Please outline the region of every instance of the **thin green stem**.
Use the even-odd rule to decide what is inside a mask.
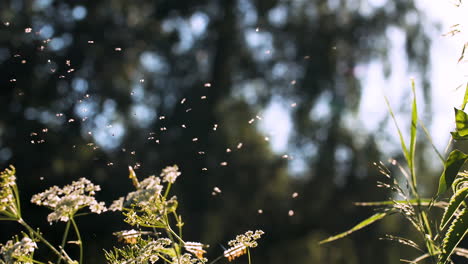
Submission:
[[[168,182],[168,184],[166,188],[166,190],[163,197],[165,198],[163,199],[166,199],[168,195],[172,185],[172,183]]]
[[[81,264],[83,259],[83,245],[81,236],[77,225],[73,217],[70,217],[70,220],[73,226],[79,242],[79,249],[80,253],[79,262]]]
[[[247,247],[248,261],[249,264],[251,264],[251,257],[249,248]]]
[[[16,221],[24,227],[31,233],[36,237],[54,252],[58,257],[63,258],[64,258],[64,255],[59,251],[42,236],[41,233],[35,230],[30,226],[21,218]],[[66,258],[67,263],[73,263],[72,259]]]
[[[70,226],[70,222],[67,222],[64,233],[62,239],[61,248],[64,249],[65,247],[66,242],[68,235]],[[58,264],[62,263],[61,262],[61,258],[59,258],[57,262],[58,262]]]
[[[165,222],[165,226],[164,228],[169,238],[173,243],[172,243],[174,251],[175,251],[177,259],[179,260],[180,258],[180,248],[178,247],[177,246],[174,240],[174,236],[178,239],[182,241],[182,245],[184,245],[184,243],[176,233],[171,229],[170,224],[168,217],[167,212],[165,212],[164,217]]]
[[[182,225],[183,225],[182,223],[181,216],[178,216],[176,212],[174,210],[173,215],[176,221],[178,229],[180,239],[181,238],[183,237],[182,234]]]
[[[171,261],[170,261],[163,256],[162,254],[158,254],[158,256],[166,262],[169,263],[171,263]]]
[[[18,188],[16,184],[14,184],[14,186],[12,188],[14,193],[16,206],[15,210],[16,212],[16,216],[18,219],[22,217],[21,214],[21,207],[19,193]]]

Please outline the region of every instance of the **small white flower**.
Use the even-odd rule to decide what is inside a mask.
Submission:
[[[163,169],[161,174],[159,175],[163,178],[163,182],[167,182],[174,183],[176,180],[181,174],[178,170],[179,169],[177,165],[173,165],[175,166],[169,166]]]
[[[67,185],[61,188],[54,186],[41,193],[37,194],[32,197],[31,202],[41,206],[46,206],[54,211],[48,215],[48,222],[58,221],[62,221],[66,222],[79,210],[88,206],[91,212],[99,214],[108,210],[105,206],[104,202],[97,202],[94,197],[96,191],[100,190],[100,186],[92,184],[88,179],[82,178],[77,181],[73,181],[71,185]]]

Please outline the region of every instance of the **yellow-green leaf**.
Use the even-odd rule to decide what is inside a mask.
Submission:
[[[444,170],[440,178],[439,182],[439,186],[437,195],[444,193],[452,184],[457,174],[465,162],[468,158],[468,156],[462,152],[458,150],[453,150],[449,155],[446,161],[444,166]]]
[[[359,223],[355,226],[347,231],[344,232],[334,236],[328,238],[319,242],[319,244],[323,244],[326,243],[343,238],[344,237],[367,226],[387,216],[388,212],[382,212],[384,213],[379,213],[375,214],[370,217]]]

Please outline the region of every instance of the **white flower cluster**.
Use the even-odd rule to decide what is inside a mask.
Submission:
[[[128,193],[126,197],[126,201],[132,204],[136,204],[145,203],[151,199],[153,197],[159,197],[161,194],[163,187],[161,184],[161,180],[160,178],[153,175],[154,176],[150,176],[139,183],[139,186],[137,190],[133,192]]]
[[[228,241],[228,245],[231,247],[236,247],[241,245],[246,247],[249,248],[254,248],[258,246],[257,240],[261,238],[261,236],[265,233],[261,230],[256,230],[255,232],[251,231],[247,231],[245,234],[237,235],[235,240]]]
[[[48,215],[48,222],[59,221],[67,222],[78,210],[89,206],[90,211],[99,214],[108,210],[106,209],[104,202],[97,202],[94,196],[96,191],[100,191],[100,185],[95,185],[85,178],[82,178],[77,181],[73,181],[71,185],[67,185],[61,188],[54,186],[43,192],[35,195],[32,197],[31,202],[41,206],[46,206],[54,211]]]
[[[115,253],[113,252],[107,252],[106,257],[111,264],[131,264],[150,263],[152,264],[158,261],[160,255],[164,255],[173,249],[166,247],[172,244],[171,240],[166,238],[161,238],[156,240],[138,240],[139,244],[132,245],[126,249],[116,249]]]
[[[168,166],[162,170],[161,175],[160,173],[161,178],[162,176],[163,182],[168,182],[172,184],[175,182],[179,175],[180,177],[181,173],[181,172],[178,171],[179,169],[177,165],[172,165],[174,166]]]
[[[5,212],[16,213],[16,207],[15,202],[14,189],[16,186],[15,168],[12,166],[10,166],[10,169],[6,169],[0,173],[0,213]]]
[[[13,240],[6,241],[8,242],[2,246],[0,243],[0,253],[3,257],[3,260],[0,260],[0,263],[11,264],[33,264],[32,255],[37,247],[36,243],[28,237],[26,235],[20,242],[16,236]]]

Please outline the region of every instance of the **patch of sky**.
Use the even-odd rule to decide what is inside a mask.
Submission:
[[[80,20],[84,19],[87,15],[87,10],[84,6],[78,5],[79,6],[75,6],[72,10],[72,15],[75,20]]]
[[[132,90],[132,97],[131,97],[133,102],[140,102],[144,100],[145,96],[145,91],[143,86],[139,84],[134,84]]]
[[[310,119],[313,120],[319,121],[320,120],[326,120],[330,118],[331,112],[331,107],[332,96],[331,92],[327,91],[324,91],[317,99],[315,104],[313,108],[311,110],[309,114]]]
[[[46,8],[50,6],[53,0],[35,0],[37,1],[33,1],[33,9],[38,11]]]
[[[268,19],[270,23],[278,27],[284,26],[287,20],[288,16],[288,9],[284,4],[280,4],[275,7],[271,9],[268,13]]]
[[[142,128],[148,127],[156,117],[156,112],[153,107],[148,106],[150,105],[142,104],[136,104],[138,105],[133,105],[131,109],[132,116],[138,126]]]
[[[146,51],[140,55],[140,62],[144,69],[149,72],[155,73],[166,74],[169,70],[169,66],[165,58],[159,55],[156,52]]]
[[[333,11],[333,12],[341,8],[341,4],[342,4],[340,0],[328,0],[327,2],[327,6],[329,10]]]
[[[289,157],[291,158],[288,163],[288,170],[291,176],[296,177],[301,177],[305,176],[305,173],[309,171],[310,165],[309,163],[314,161],[317,155],[318,149],[317,143],[309,142],[303,142],[299,147],[289,152]]]
[[[368,3],[374,8],[379,8],[383,7],[387,4],[387,0],[369,0]]]
[[[258,17],[255,6],[253,5],[251,1],[247,0],[239,0],[238,3],[237,7],[239,11],[239,13],[241,17],[239,20],[243,24],[241,25],[249,27],[256,26],[258,18]]]
[[[288,162],[288,171],[290,176],[298,178],[301,177],[303,177],[305,172],[307,172],[310,166],[305,158],[301,157],[294,156],[294,158]]]
[[[99,146],[106,150],[111,150],[117,148],[120,144],[125,133],[124,127],[122,123],[115,120],[117,119],[116,112],[116,101],[107,98],[103,104],[103,109],[101,113],[97,114],[94,120],[92,130],[95,141]],[[90,128],[85,128],[86,130]]]
[[[40,28],[40,36],[44,39],[48,39],[52,37],[55,32],[53,27],[50,24],[46,24]]]
[[[288,73],[289,69],[288,65],[284,64],[286,63],[276,63],[273,67],[272,72],[272,76],[275,80],[282,79]]]
[[[188,22],[183,19],[179,17],[175,17],[164,20],[162,24],[162,30],[165,32],[170,33],[174,31],[178,31],[179,42],[175,44],[172,48],[172,52],[179,54],[183,53],[189,50],[193,45],[194,41],[194,37],[192,33],[191,26]]]
[[[289,135],[291,134],[292,126],[292,121],[290,115],[290,110],[285,104],[284,99],[276,98],[271,101],[263,112],[262,118],[259,122],[259,128],[264,134],[268,135],[271,148],[277,153],[286,152],[288,147]]]
[[[338,146],[334,154],[335,162],[335,168],[336,174],[334,181],[336,185],[342,187],[345,185],[346,177],[346,173],[349,171],[350,167],[350,159],[352,158],[353,154],[351,150],[348,147],[341,145],[339,146]]]
[[[233,91],[233,95],[234,97],[241,98],[251,105],[254,105],[258,103],[258,99],[266,90],[267,89],[265,81],[263,79],[257,78],[259,79],[253,79],[247,80],[244,82],[240,82],[236,83],[234,88]]]
[[[191,30],[194,35],[198,37],[203,34],[206,30],[209,21],[209,17],[204,13],[200,12],[196,12],[189,18],[190,26]]]
[[[48,45],[49,48],[53,51],[57,51],[62,49],[67,46],[71,44],[73,40],[73,38],[70,34],[66,33],[67,34],[64,34],[60,37],[56,37],[52,39]]]
[[[55,113],[52,113],[48,111],[39,111],[39,113],[38,118],[41,123],[51,126],[59,126],[63,124],[64,123],[64,119],[61,117],[57,117]]]
[[[256,60],[261,61],[269,60],[272,56],[273,51],[274,53],[273,46],[273,39],[272,35],[268,32],[262,31],[258,32],[254,29],[249,29],[244,32],[244,37],[247,44]]]
[[[75,105],[75,110],[74,108],[75,115],[79,116],[81,118],[89,117],[95,115],[97,111],[98,107],[97,102],[94,101],[96,100],[90,99],[86,99],[88,100],[84,100],[79,104]]]
[[[76,77],[77,78],[73,78],[72,82],[72,86],[73,90],[77,92],[82,94],[86,92],[88,89],[89,85],[87,80],[82,78]]]

